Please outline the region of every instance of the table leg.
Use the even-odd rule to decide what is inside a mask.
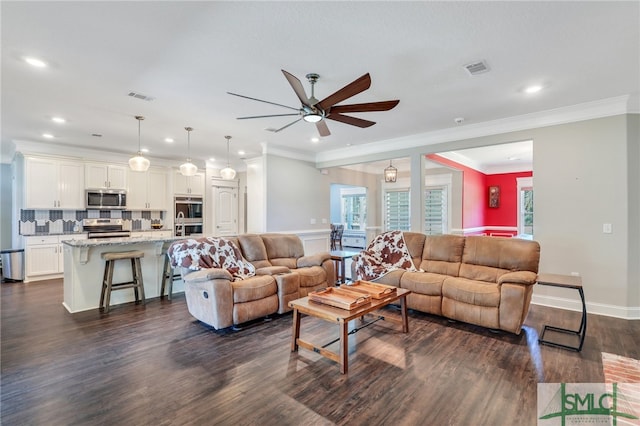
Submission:
[[[341,275],[341,284],[344,284],[346,281],[345,262],[345,258],[342,258],[340,262],[341,268],[340,267]]]
[[[348,322],[342,321],[340,324],[340,370],[342,374],[347,374],[348,370]]]
[[[407,306],[406,299],[406,295],[400,298],[401,307],[402,325],[403,333],[408,333],[409,329],[408,323]]]
[[[298,339],[300,335],[300,325],[301,315],[296,307],[293,310],[293,327],[292,334],[291,351],[294,352],[298,350]]]

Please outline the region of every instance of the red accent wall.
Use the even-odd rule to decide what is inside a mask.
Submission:
[[[489,208],[487,202],[485,205],[485,226],[489,227],[494,226],[508,226],[513,227],[517,226],[518,197],[517,188],[517,183],[516,178],[532,176],[532,172],[527,172],[511,173],[501,174],[485,175],[487,188],[486,193],[488,198],[488,188],[491,186],[500,186],[500,202],[498,208]]]
[[[427,159],[463,172],[463,205],[462,224],[463,228],[487,227],[486,233],[491,233],[491,227],[517,227],[518,198],[516,177],[532,177],[532,171],[513,173],[486,175],[476,170],[434,154],[428,154]],[[500,203],[498,208],[490,208],[488,201],[490,186],[500,186]],[[516,232],[507,232],[514,234]]]

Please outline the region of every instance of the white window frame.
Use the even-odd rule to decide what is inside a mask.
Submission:
[[[533,177],[522,177],[516,178],[517,186],[517,209],[518,207],[517,216],[517,223],[518,235],[529,235],[524,232],[523,214],[522,209],[523,202],[521,194],[523,190],[529,188],[533,189]],[[535,210],[534,213],[535,216]]]

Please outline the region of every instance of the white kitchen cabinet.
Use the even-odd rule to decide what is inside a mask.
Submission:
[[[205,177],[204,173],[199,172],[193,176],[184,176],[179,172],[174,173],[174,193],[181,195],[196,195],[203,196],[205,189]]]
[[[71,160],[62,160],[33,157],[27,157],[25,168],[25,209],[74,209],[81,210],[85,208],[84,197],[84,167],[83,163]]]
[[[85,187],[88,189],[127,189],[127,167],[119,165],[106,164],[100,163],[87,163],[85,166]]]
[[[64,271],[64,258],[62,245],[62,241],[87,239],[87,233],[81,234],[65,235],[55,236],[57,235],[44,236],[25,236],[25,282],[55,278],[59,277]]]
[[[168,238],[172,237],[172,231],[168,230],[154,230],[152,231],[132,231],[130,235],[131,238],[146,238],[144,237],[153,238]]]
[[[128,175],[129,189],[128,188],[127,210],[167,210],[167,193],[167,173],[163,170],[153,170],[151,169],[146,172],[140,172],[130,171]]]

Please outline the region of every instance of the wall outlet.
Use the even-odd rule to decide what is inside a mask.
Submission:
[[[313,225],[317,224],[316,223],[316,219],[315,218],[311,218],[310,220],[310,224]]]
[[[570,275],[573,276],[580,276],[580,273],[578,272],[571,272]]]
[[[612,232],[612,224],[608,223],[604,223],[603,226],[603,233],[606,233],[611,234]]]
[[[327,224],[327,219],[326,218],[322,218],[322,224]]]

